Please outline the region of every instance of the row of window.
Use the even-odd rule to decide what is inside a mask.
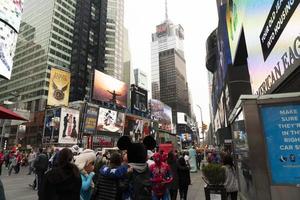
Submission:
[[[71,49],[64,47],[66,46],[59,45],[61,44],[54,42],[56,41],[51,41],[51,45],[56,48],[62,51],[68,53],[66,54],[71,54]]]
[[[14,63],[13,74],[17,73],[18,72],[22,71],[31,67],[39,64],[40,65],[44,65],[47,57],[46,56],[42,56],[44,57],[37,58],[25,64],[23,64],[17,65],[20,63]]]
[[[54,33],[52,33],[52,38],[56,40],[61,42],[62,43],[70,47],[72,47],[72,42],[70,42],[66,40]]]
[[[18,65],[26,62],[30,60],[32,60],[38,57],[40,57],[40,56],[45,54],[45,52],[43,51],[39,51],[31,54],[29,53],[32,53],[28,50],[26,53],[30,54],[30,55],[25,56],[17,61],[14,62],[14,65]]]
[[[53,50],[55,49],[50,48],[50,52],[51,54],[63,59],[67,61],[70,61],[70,57],[65,55],[64,54],[59,52],[60,51]]]
[[[70,28],[74,26],[72,24],[71,27],[67,25],[66,25],[62,22],[55,18],[53,20],[53,24],[54,24],[63,29],[71,33],[73,33],[73,28]]]
[[[59,28],[55,25],[53,27],[53,31],[54,31],[60,35],[62,35],[67,38],[71,40],[73,39],[73,36],[65,31]]]

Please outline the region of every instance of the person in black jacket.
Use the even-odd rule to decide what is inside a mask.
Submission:
[[[34,166],[36,174],[37,180],[38,197],[39,195],[40,197],[40,189],[43,183],[44,175],[48,168],[48,156],[44,153],[42,148],[40,148],[39,151],[39,153],[37,157],[34,162]]]
[[[2,183],[0,178],[0,200],[5,200],[6,199],[5,196],[3,184]]]
[[[178,160],[177,170],[178,174],[179,187],[180,199],[181,200],[186,200],[187,198],[188,188],[191,183],[190,174],[190,169],[186,163],[184,158],[182,157],[181,156]]]
[[[73,159],[73,155],[71,149],[65,148],[60,151],[57,167],[47,172],[44,179],[44,183],[41,191],[42,195],[41,195],[39,200],[80,200],[80,191],[82,183],[79,170],[76,165],[72,164]]]
[[[169,184],[169,189],[171,200],[175,200],[177,199],[178,187],[178,172],[177,174],[178,169],[177,164],[177,159],[174,154],[173,151],[170,151],[168,154],[167,162],[171,171],[172,177],[173,177],[173,181]]]

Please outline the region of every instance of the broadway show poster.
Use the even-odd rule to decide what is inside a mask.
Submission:
[[[148,94],[147,90],[145,90],[135,85],[131,85],[131,107],[132,111],[147,112],[148,108]]]
[[[127,106],[127,100],[128,88],[127,84],[112,77],[101,72],[95,69],[94,76],[94,77],[93,99],[94,99],[98,101],[107,102],[108,102],[125,107]]]
[[[19,32],[20,23],[21,21],[21,17],[23,9],[23,0],[1,0],[0,7],[0,19],[4,21],[8,24],[13,28],[15,32]]]
[[[56,106],[60,106],[65,105],[63,106],[68,106],[69,99],[70,81],[70,72],[69,72],[52,67],[51,70],[51,74],[50,74],[48,98],[47,105]]]
[[[92,134],[96,131],[95,130],[97,123],[98,113],[99,109],[95,107],[87,106],[86,115],[85,115],[84,132],[86,134]]]
[[[60,123],[59,140],[58,142],[62,144],[77,144],[77,141],[79,133],[79,117],[80,112],[77,110],[71,109],[64,107],[62,107],[61,110],[61,119]]]
[[[129,136],[132,140],[134,142],[138,142],[142,141],[144,137],[150,135],[150,121],[145,119],[140,118],[136,116],[130,115],[126,115],[125,120],[124,135]]]
[[[171,132],[172,130],[172,108],[158,100],[154,99],[151,99],[150,101],[151,119],[159,122],[159,129]]]
[[[104,108],[99,108],[99,112],[97,124],[97,131],[105,131],[110,132],[121,133],[123,132],[124,124],[124,113],[122,113],[112,110]]]
[[[17,33],[8,25],[0,21],[0,77],[2,77],[6,79],[10,79],[11,77],[12,70],[13,64],[13,59],[15,51],[17,39]]]
[[[46,110],[45,116],[44,133],[43,139],[43,143],[58,143],[59,134],[60,124],[61,108],[56,108],[54,109]]]

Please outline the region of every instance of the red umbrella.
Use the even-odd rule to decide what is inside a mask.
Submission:
[[[0,119],[9,119],[18,120],[29,121],[18,114],[2,106],[0,106]]]

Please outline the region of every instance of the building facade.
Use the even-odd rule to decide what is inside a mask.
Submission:
[[[37,0],[28,0],[24,2],[24,10],[20,27],[19,35],[14,59],[12,76],[10,81],[4,80],[0,81],[0,102],[7,100],[16,100],[12,92],[16,92],[20,97],[19,106],[30,111],[36,111],[45,109],[47,99],[50,73],[51,66],[57,66],[69,69],[71,61],[72,43],[76,9],[76,0],[51,0],[47,1]]]
[[[148,91],[148,77],[146,73],[140,69],[139,68],[135,68],[137,69],[134,69],[134,82],[136,86],[137,84],[137,86],[142,88]]]

